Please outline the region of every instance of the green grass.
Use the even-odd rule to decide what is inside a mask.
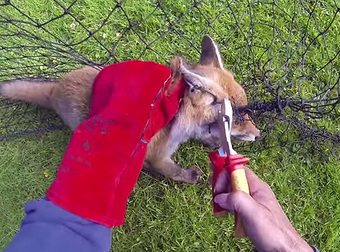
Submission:
[[[282,87],[282,95],[289,96],[299,93],[303,98],[310,98],[328,88],[338,78],[335,70],[340,68],[339,57],[326,65],[339,52],[340,38],[339,13],[335,17],[334,22],[327,28],[336,12],[336,1],[275,1],[275,5],[269,2],[237,1],[203,1],[195,8],[192,1],[162,1],[161,8],[155,8],[155,1],[125,1],[120,8],[115,9],[103,27],[90,38],[78,44],[89,36],[83,26],[95,32],[115,5],[110,1],[79,0],[69,10],[79,21],[68,15],[44,25],[45,30],[29,23],[37,22],[41,24],[62,13],[63,9],[51,0],[11,0],[12,5],[0,6],[0,21],[6,19],[27,21],[26,23],[0,22],[0,82],[17,77],[55,77],[66,71],[87,63],[103,63],[135,58],[167,63],[174,54],[184,54],[189,60],[197,61],[199,57],[198,47],[204,34],[210,34],[220,44],[226,67],[231,68],[239,82],[245,85],[250,100],[269,100],[273,98],[261,78],[261,67],[269,71],[272,88]],[[113,251],[252,251],[252,244],[248,241],[239,241],[233,238],[233,218],[217,219],[212,216],[210,188],[208,184],[208,149],[196,143],[191,142],[184,145],[173,157],[183,167],[198,166],[204,173],[202,180],[198,185],[181,185],[168,180],[156,179],[143,172],[130,199],[125,226],[113,230]],[[324,251],[340,251],[339,235],[340,231],[340,162],[335,154],[323,158],[336,147],[330,145],[324,148],[325,153],[310,153],[308,147],[311,143],[300,143],[290,147],[275,147],[265,150],[258,143],[251,148],[243,148],[236,144],[236,149],[251,158],[251,168],[263,179],[269,183],[294,226],[306,241]],[[53,179],[69,138],[70,131],[61,131],[33,136],[17,138],[0,143],[0,250],[8,244],[20,227],[25,202],[42,196]],[[20,104],[6,104],[1,100],[0,115],[0,136],[19,130],[31,129],[44,124],[43,118],[54,120],[47,111]],[[309,124],[322,126],[334,132],[339,132],[339,118],[334,114],[317,121],[307,121]],[[277,140],[277,134],[284,132],[285,123],[270,122],[278,126],[269,139],[274,144]],[[298,131],[291,129],[286,136],[279,137],[291,139],[298,135]],[[123,9],[133,24],[133,30],[124,30],[130,24],[124,15]],[[312,79],[299,79],[300,75],[315,74]],[[114,57],[109,58],[111,46],[115,43]],[[73,1],[58,1],[65,7]],[[337,95],[336,90],[329,93],[328,98]],[[25,46],[39,46],[34,51]],[[289,57],[288,67],[281,67]],[[306,64],[302,65],[301,60],[304,55]],[[169,32],[169,22],[174,24]],[[24,12],[26,17],[12,6]],[[10,35],[19,31],[22,35]],[[289,110],[287,116],[295,116]],[[307,120],[303,115],[298,115],[301,119]],[[260,121],[263,126],[269,122]],[[150,49],[144,50],[147,43]],[[139,25],[140,19],[146,19]],[[323,31],[324,36],[318,36]],[[15,46],[19,48],[6,49]]]

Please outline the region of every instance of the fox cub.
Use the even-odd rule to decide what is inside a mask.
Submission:
[[[183,78],[187,86],[178,114],[169,125],[165,127],[154,136],[148,146],[147,156],[143,168],[154,175],[162,175],[176,181],[195,184],[199,179],[201,172],[195,168],[184,169],[173,162],[171,156],[182,142],[192,139],[198,140],[212,147],[220,146],[218,126],[216,122],[220,101],[224,98],[229,98],[234,106],[242,106],[247,105],[247,101],[245,91],[234,79],[233,75],[224,68],[218,47],[209,36],[205,36],[202,42],[200,63],[192,65],[187,64],[184,59],[177,57],[173,58],[170,66],[174,80]],[[54,110],[71,130],[75,130],[77,126],[87,118],[91,101],[92,84],[100,70],[90,67],[86,67],[69,72],[64,78],[57,81],[44,82],[19,80],[2,83],[0,87],[0,95],[13,100],[19,100],[38,105]],[[252,141],[259,135],[259,131],[245,114],[244,122],[240,124],[233,124],[232,131],[232,136],[242,141]]]

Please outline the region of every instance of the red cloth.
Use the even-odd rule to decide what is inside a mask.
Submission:
[[[94,84],[92,102],[89,119],[83,123],[75,130],[58,171],[57,177],[47,192],[47,197],[58,206],[87,219],[110,227],[122,225],[124,221],[127,200],[136,183],[144,162],[148,141],[175,116],[184,93],[184,84],[181,80],[176,86],[171,88],[170,95],[166,91],[171,81],[171,70],[165,66],[153,62],[133,61],[128,61],[108,66],[99,73]]]

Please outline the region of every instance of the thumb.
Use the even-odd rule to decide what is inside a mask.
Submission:
[[[238,192],[229,193],[225,193],[217,195],[214,199],[215,203],[217,203],[220,207],[225,209],[230,212],[233,213],[237,212],[239,214],[244,218],[250,218],[254,213],[259,212],[261,207],[260,206],[251,196],[241,191],[236,191]]]

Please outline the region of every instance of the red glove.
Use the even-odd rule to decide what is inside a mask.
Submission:
[[[75,130],[58,171],[57,177],[47,192],[47,197],[57,205],[84,218],[110,227],[122,225],[124,222],[127,200],[136,183],[144,162],[148,143],[153,136],[172,119],[178,110],[180,101],[184,93],[184,85],[182,81],[171,87],[170,95],[166,92],[171,82],[171,72],[169,68],[153,62],[129,61],[108,66],[99,73],[94,83],[92,104],[89,119],[83,123]]]

